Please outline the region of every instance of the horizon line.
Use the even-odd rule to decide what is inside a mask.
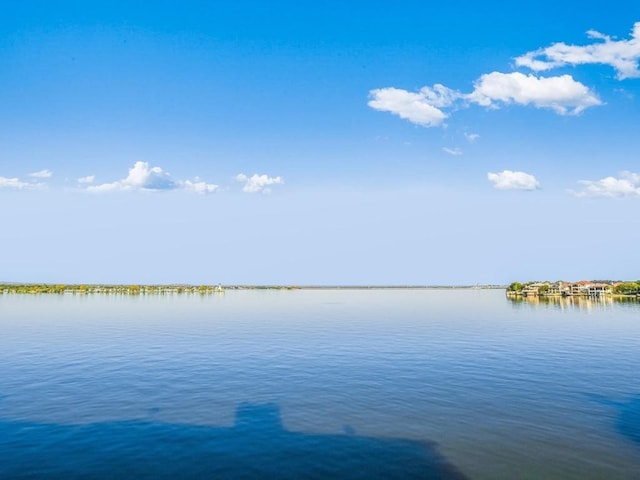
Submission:
[[[133,286],[144,287],[153,287],[157,288],[166,287],[183,287],[196,288],[201,286],[208,287],[219,287],[230,289],[439,289],[464,288],[469,289],[478,288],[491,289],[505,288],[509,285],[503,284],[367,284],[256,284],[230,284],[220,283],[214,284],[170,283],[149,283],[87,283],[77,282],[71,283],[49,282],[0,282],[0,287],[5,286],[33,286],[39,285],[54,286],[81,286],[94,287],[98,286],[107,287],[129,287]]]

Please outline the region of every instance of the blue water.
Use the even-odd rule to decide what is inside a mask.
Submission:
[[[56,296],[0,295],[0,479],[97,478],[254,478],[623,479],[640,479],[640,303],[589,302],[537,304],[510,301],[498,290],[300,290],[296,291],[232,291],[212,296]]]

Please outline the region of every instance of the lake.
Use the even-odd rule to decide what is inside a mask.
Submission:
[[[535,303],[509,301],[502,290],[371,290],[231,290],[213,295],[110,296],[106,295],[0,295],[0,479],[115,478],[288,478],[563,479],[640,479],[640,304],[634,302],[590,301]]]

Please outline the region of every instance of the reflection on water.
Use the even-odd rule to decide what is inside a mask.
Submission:
[[[530,296],[506,297],[509,302],[514,305],[532,305],[552,307],[560,309],[573,308],[588,310],[595,308],[610,307],[617,305],[631,305],[636,306],[640,305],[640,298],[634,297],[618,297],[603,295],[605,296]]]
[[[279,406],[272,404],[245,404],[237,407],[235,426],[227,428],[135,421],[106,422],[80,425],[43,424],[23,422],[0,421],[0,478],[68,478],[118,479],[123,478],[173,478],[290,479],[414,479],[466,480],[464,476],[440,454],[433,442],[360,436],[353,432],[342,435],[312,434],[287,431],[282,425]]]

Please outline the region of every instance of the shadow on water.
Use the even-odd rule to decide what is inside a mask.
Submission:
[[[612,400],[600,395],[591,394],[587,396],[592,400],[608,408],[617,410],[616,423],[615,423],[617,431],[627,439],[635,443],[640,447],[640,395],[636,395],[626,402]]]
[[[425,479],[462,480],[466,478],[438,452],[435,443],[401,439],[393,439],[359,436],[349,429],[347,434],[313,434],[288,431],[283,428],[279,407],[274,404],[246,404],[237,407],[234,427],[210,427],[139,421],[108,422],[83,425],[66,425],[0,421],[0,479],[83,478],[104,479],[139,478],[293,479],[306,478],[359,479]]]

